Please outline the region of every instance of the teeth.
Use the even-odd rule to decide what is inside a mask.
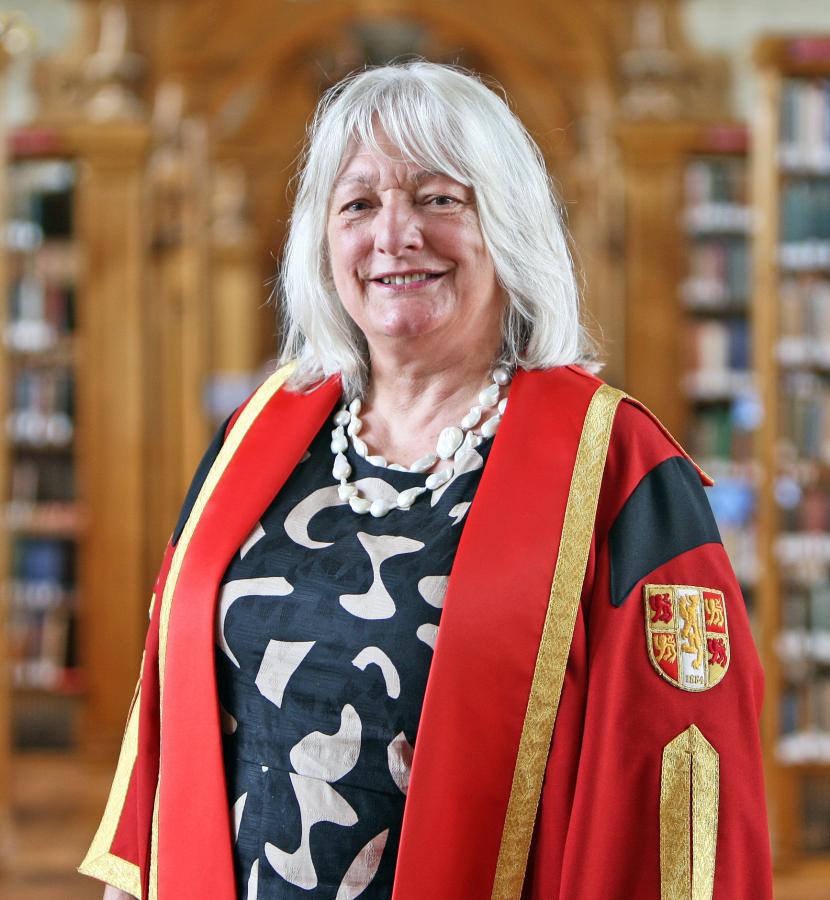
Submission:
[[[382,283],[388,285],[392,284],[397,285],[402,285],[426,280],[430,277],[428,273],[413,273],[415,274],[404,275],[386,276],[381,279]]]

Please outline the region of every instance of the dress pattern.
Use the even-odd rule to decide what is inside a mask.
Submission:
[[[492,443],[490,439],[471,452],[446,485],[419,498],[409,511],[394,510],[382,518],[356,514],[338,497],[329,445],[331,425],[327,423],[231,562],[223,579],[216,616],[216,658],[226,780],[233,832],[237,896],[243,900],[390,898],[405,801],[424,693],[449,575],[464,523]],[[425,476],[376,467],[348,448],[347,456],[362,496],[393,498],[399,490],[423,484]]]

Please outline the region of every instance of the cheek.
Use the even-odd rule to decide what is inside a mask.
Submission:
[[[335,283],[341,281],[353,273],[361,254],[359,235],[346,230],[328,229],[328,254]]]

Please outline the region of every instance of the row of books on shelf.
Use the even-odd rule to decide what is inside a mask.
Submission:
[[[800,681],[810,678],[814,670],[814,664],[830,665],[830,630],[812,630],[805,628],[798,628],[779,631],[776,642],[777,655],[784,666],[787,677],[793,681]]]
[[[15,535],[12,540],[10,576],[4,587],[7,597],[8,620],[7,631],[12,681],[15,687],[41,690],[73,692],[79,688],[79,672],[75,646],[77,599],[75,588],[75,545],[70,539]]]
[[[781,737],[778,743],[777,752],[778,760],[782,763],[790,765],[807,764],[823,764],[830,763],[830,731],[808,729],[788,732]],[[783,719],[789,724],[792,720],[797,720],[800,703],[796,697],[789,692],[785,692],[782,698]]]
[[[781,622],[782,634],[800,634],[805,633],[823,635],[828,647],[828,660],[830,660],[830,581],[808,586],[793,584],[788,584],[782,593],[781,610]]]
[[[708,204],[725,204],[738,205],[746,207],[748,202],[748,189],[747,168],[743,159],[739,157],[730,158],[731,157],[700,157],[691,159],[686,167],[684,177],[684,190],[687,206],[693,208]]]
[[[807,532],[799,531],[782,531],[775,539],[775,554],[781,570],[781,574],[786,584],[808,586],[819,585],[830,580],[830,532],[824,531]]]
[[[780,761],[791,764],[806,763],[830,763],[830,672],[823,670],[810,679],[799,683],[788,684],[781,693],[779,726],[780,734],[777,751]]]
[[[751,208],[743,204],[727,202],[704,202],[685,208],[685,222],[686,230],[692,235],[729,234],[745,235],[752,229],[752,212]]]
[[[686,338],[688,369],[693,372],[714,372],[723,373],[749,370],[751,363],[750,327],[745,317],[735,317],[723,319],[703,319],[690,322],[686,329]]]
[[[79,686],[79,673],[75,648],[76,617],[74,610],[65,605],[37,611],[11,607],[7,630],[10,653],[12,681],[15,687],[59,691],[75,691]]]
[[[3,330],[3,340],[8,349],[29,353],[35,353],[52,348],[62,339],[72,334],[75,323],[75,297],[73,287],[39,282],[34,276],[27,274],[12,284],[9,293],[9,318]]]
[[[13,166],[9,179],[9,200],[8,219],[13,222],[28,222],[38,227],[44,237],[70,237],[73,232],[73,197],[76,178],[75,167],[71,162],[59,160],[32,160],[16,162]]]
[[[77,606],[77,594],[73,588],[67,588],[53,581],[35,580],[11,579],[6,583],[6,601],[9,607],[22,611],[28,610],[40,612],[63,607],[75,610]]]
[[[65,446],[71,442],[74,431],[74,375],[70,369],[61,367],[30,367],[16,372],[13,382],[12,408],[7,417],[7,435],[14,443],[36,446]]]
[[[810,171],[830,174],[830,79],[791,79],[783,80],[780,113],[779,154],[781,168],[790,171]]]
[[[760,406],[753,391],[741,392],[726,404],[707,404],[698,406],[692,411],[685,443],[693,457],[698,460],[704,469],[717,480],[737,478],[745,482],[750,481],[748,466],[753,454],[754,433],[760,414]],[[742,379],[746,379],[747,373],[739,373]]]
[[[38,584],[57,591],[71,591],[76,583],[75,570],[76,555],[74,542],[70,538],[17,535],[12,539],[10,576],[11,582],[32,585]]]
[[[689,250],[689,275],[681,286],[681,298],[687,308],[700,311],[745,310],[750,292],[750,253],[746,242],[721,239],[695,243]]]
[[[800,178],[788,182],[781,190],[780,238],[779,261],[783,269],[826,269],[830,263],[830,178]]]
[[[751,589],[757,584],[759,571],[759,563],[757,551],[757,536],[754,528],[746,524],[738,524],[728,519],[724,520],[716,514],[719,529],[723,545],[728,555],[739,584],[746,589]]]
[[[9,414],[6,425],[7,435],[16,445],[36,447],[66,447],[72,442],[74,427],[71,417],[67,413],[61,412],[45,413],[36,409],[16,410]]]
[[[782,399],[779,403],[780,435],[780,454],[783,461],[804,459],[830,463],[830,385],[825,377],[809,372],[790,371],[784,373],[782,380]]]
[[[813,276],[787,277],[780,284],[778,296],[779,301],[778,328],[780,336],[776,349],[779,362],[785,366],[830,366],[830,280]]]
[[[74,462],[70,456],[64,453],[18,455],[13,459],[11,469],[10,494],[11,502],[19,504],[37,504],[72,501],[76,495]]]

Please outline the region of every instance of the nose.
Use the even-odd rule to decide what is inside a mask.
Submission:
[[[376,252],[392,256],[400,256],[403,252],[421,249],[423,242],[420,218],[411,198],[405,195],[389,194],[383,201],[374,218],[374,240]]]

